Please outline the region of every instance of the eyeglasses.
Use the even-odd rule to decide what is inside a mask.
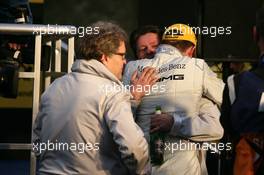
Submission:
[[[113,53],[114,55],[118,55],[122,57],[122,59],[125,59],[126,55],[126,53]]]

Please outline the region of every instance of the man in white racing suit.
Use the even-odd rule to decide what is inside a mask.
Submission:
[[[176,24],[169,27],[165,32],[163,36],[163,44],[158,47],[157,52],[153,59],[145,59],[129,62],[126,66],[123,81],[125,85],[130,84],[130,78],[136,69],[140,73],[144,67],[148,66],[156,68],[160,77],[156,85],[150,89],[148,94],[143,98],[136,112],[136,118],[137,122],[144,132],[146,138],[149,139],[149,132],[164,131],[168,133],[165,139],[166,148],[164,150],[164,163],[152,172],[154,174],[187,174],[194,175],[207,174],[204,160],[199,160],[199,157],[204,159],[204,156],[198,156],[201,152],[194,150],[175,150],[174,146],[183,143],[189,144],[188,140],[202,142],[216,140],[220,139],[223,134],[223,130],[220,124],[219,119],[220,114],[215,104],[211,106],[211,101],[218,105],[221,105],[222,99],[222,93],[224,84],[210,69],[203,59],[191,58],[195,50],[196,43],[196,38],[191,28],[183,24]],[[152,117],[156,106],[161,106],[163,114]]]

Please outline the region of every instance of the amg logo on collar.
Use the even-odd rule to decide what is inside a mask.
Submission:
[[[165,80],[184,80],[184,74],[177,74],[175,75],[171,75],[167,77],[162,77],[156,82],[161,82]]]

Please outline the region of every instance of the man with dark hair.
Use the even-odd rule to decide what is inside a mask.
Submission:
[[[161,34],[160,29],[156,26],[151,25],[148,25],[140,27],[131,33],[130,38],[130,45],[137,59],[139,59],[152,58],[156,52],[156,50],[160,42],[161,38]]]
[[[130,93],[126,91],[121,82],[122,72],[123,67],[126,62],[125,57],[126,49],[125,45],[126,39],[126,33],[118,25],[108,22],[99,21],[91,25],[93,28],[98,27],[99,33],[87,35],[78,39],[76,51],[77,58],[72,67],[72,72],[60,78],[56,79],[48,89],[44,93],[41,99],[40,110],[35,121],[34,132],[34,139],[35,151],[40,154],[39,158],[40,162],[38,172],[40,174],[83,174],[110,175],[142,174],[148,159],[148,146],[141,130],[134,121],[131,110],[130,99]],[[152,85],[156,80],[154,69],[146,68],[142,75],[133,79],[134,85]],[[144,93],[140,92],[133,92],[134,100],[140,100]]]
[[[235,146],[235,156],[234,169],[233,171],[234,175],[252,175],[254,174],[259,175],[264,173],[264,159],[263,155],[264,145],[264,8],[261,8],[256,15],[256,25],[253,30],[254,38],[257,43],[260,50],[260,60],[257,68],[251,71],[247,71],[234,76],[230,76],[227,81],[224,91],[222,110],[223,125],[225,129],[225,135],[231,136]]]

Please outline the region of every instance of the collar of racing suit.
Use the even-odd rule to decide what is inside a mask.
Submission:
[[[118,80],[116,76],[112,73],[100,62],[94,59],[89,60],[77,59],[73,64],[71,69],[73,73],[74,72],[84,73],[96,76],[103,78],[108,79],[122,86],[122,82]]]
[[[175,47],[171,45],[165,44],[160,44],[158,48],[157,49],[156,54],[158,55],[163,54],[161,55],[165,54],[170,57],[170,56],[174,58],[177,57],[183,57],[182,53]]]

